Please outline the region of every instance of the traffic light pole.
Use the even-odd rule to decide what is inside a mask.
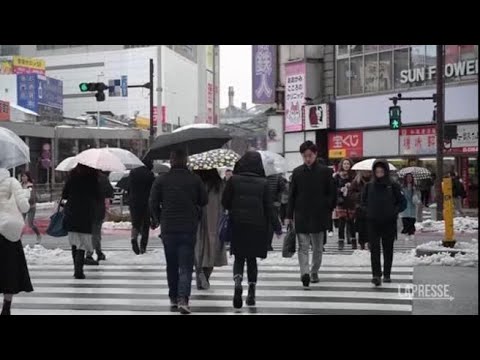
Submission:
[[[436,170],[435,195],[437,207],[437,220],[443,220],[443,197],[442,192],[443,170],[443,159],[444,137],[444,124],[445,120],[444,103],[444,55],[443,51],[444,49],[443,45],[437,45],[436,58],[437,63],[436,66],[437,69],[436,74],[436,103],[437,108],[436,117],[437,146],[436,157]]]

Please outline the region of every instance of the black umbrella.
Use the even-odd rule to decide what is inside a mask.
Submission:
[[[159,159],[169,159],[171,152],[178,149],[183,149],[190,155],[201,153],[211,150],[220,148],[229,141],[231,137],[228,132],[217,127],[205,128],[196,128],[192,127],[175,133],[163,134],[157,137],[145,156],[145,158],[152,160]]]

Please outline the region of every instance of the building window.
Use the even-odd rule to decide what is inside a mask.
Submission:
[[[402,79],[401,75],[404,70],[408,71],[409,67],[409,48],[397,50],[394,51],[394,86],[396,89],[408,87],[408,83],[402,83],[401,79]]]
[[[351,87],[351,94],[359,94],[363,93],[364,75],[363,56],[351,57],[351,69],[350,73]]]
[[[20,49],[20,45],[0,45],[0,55],[3,56],[19,55]]]
[[[365,56],[365,91],[366,93],[370,92],[374,92],[378,91],[378,54],[377,53]]]
[[[349,55],[349,45],[337,45],[337,57],[339,58],[343,58]]]
[[[349,58],[337,61],[337,94],[340,96],[345,95],[349,95],[350,92],[349,87],[350,71],[349,62]]]
[[[392,54],[391,50],[386,52],[382,52],[379,54],[378,79],[378,91],[384,91],[391,90],[393,87],[392,75],[393,71],[392,60]]]
[[[37,45],[36,47],[37,51],[46,50],[53,50],[71,48],[76,47],[89,46],[87,45]]]
[[[411,86],[421,86],[425,84],[426,75],[425,68],[425,45],[414,45],[416,46],[411,46],[410,51],[410,63],[409,82],[411,82]]]
[[[350,53],[353,57],[353,55],[358,55],[363,53],[363,45],[350,45]]]
[[[303,59],[305,54],[305,45],[289,45],[289,60],[292,60]]]
[[[378,50],[378,45],[364,45],[364,53],[372,53],[372,52],[376,53]]]
[[[126,49],[131,48],[136,48],[147,47],[151,45],[125,45],[125,47]]]

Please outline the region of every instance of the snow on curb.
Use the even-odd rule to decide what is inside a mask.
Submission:
[[[104,222],[102,226],[102,229],[105,230],[131,230],[132,228],[131,222]]]
[[[471,217],[455,217],[454,220],[454,231],[464,233],[472,233],[478,231],[478,219]],[[444,232],[444,221],[438,221],[426,220],[421,223],[415,225],[417,230],[423,232]]]
[[[38,203],[36,204],[36,208],[37,210],[41,210],[52,209],[56,207],[58,203],[56,202],[47,202],[43,203]]]

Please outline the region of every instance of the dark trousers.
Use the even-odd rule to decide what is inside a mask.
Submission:
[[[274,220],[277,224],[277,227],[281,227],[279,216],[280,208],[276,206],[273,206],[272,211],[273,217],[274,215]],[[270,226],[269,232],[268,237],[269,235],[269,245],[271,248],[272,244],[274,235],[274,230],[272,226]]]
[[[367,222],[365,218],[356,218],[355,220],[355,224],[356,230],[358,233],[358,238],[359,244],[363,245],[368,242],[368,233]]]
[[[288,204],[281,204],[280,209],[280,217],[282,225],[284,225],[286,217],[287,205]]]
[[[380,245],[383,249],[384,264],[383,269],[383,276],[389,277],[391,273],[391,269],[393,260],[393,248],[396,229],[396,220],[388,220],[390,221],[380,222],[368,221],[367,225],[368,227],[368,239],[371,256],[371,265],[373,277],[382,277],[380,253]]]
[[[147,212],[138,212],[132,209],[131,208],[132,225],[132,229],[131,234],[132,240],[137,241],[139,234],[141,237],[140,245],[142,248],[146,248],[148,244],[150,227],[151,224],[150,219],[150,214]]]
[[[167,264],[167,278],[169,289],[169,298],[174,299],[182,298],[189,299],[191,292],[191,286],[194,261],[194,257],[195,233],[171,233],[169,234],[162,234],[162,239],[164,246],[165,255]]]
[[[247,264],[247,277],[249,283],[256,283],[257,279],[258,271],[256,258],[248,258],[236,256],[235,257],[233,268],[234,278],[240,275],[243,279],[244,267],[245,261]]]
[[[352,218],[342,217],[343,218],[339,218],[339,239],[341,240],[345,240],[345,235],[350,239],[354,239],[355,237],[355,231],[354,222]]]
[[[410,235],[414,235],[416,230],[415,225],[416,220],[417,219],[408,217],[408,218],[405,217],[403,218],[402,219],[403,228],[402,233],[405,234]]]
[[[427,207],[428,207],[429,203],[429,199],[430,191],[428,190],[422,190],[421,193],[421,200],[424,206]]]
[[[101,232],[104,219],[100,219],[102,220],[97,220],[93,222],[92,229],[92,235],[91,233],[92,240],[92,244],[93,248],[97,254],[98,255],[102,253],[101,244],[102,237],[101,236]],[[93,255],[93,251],[87,251],[86,256],[90,257]]]

